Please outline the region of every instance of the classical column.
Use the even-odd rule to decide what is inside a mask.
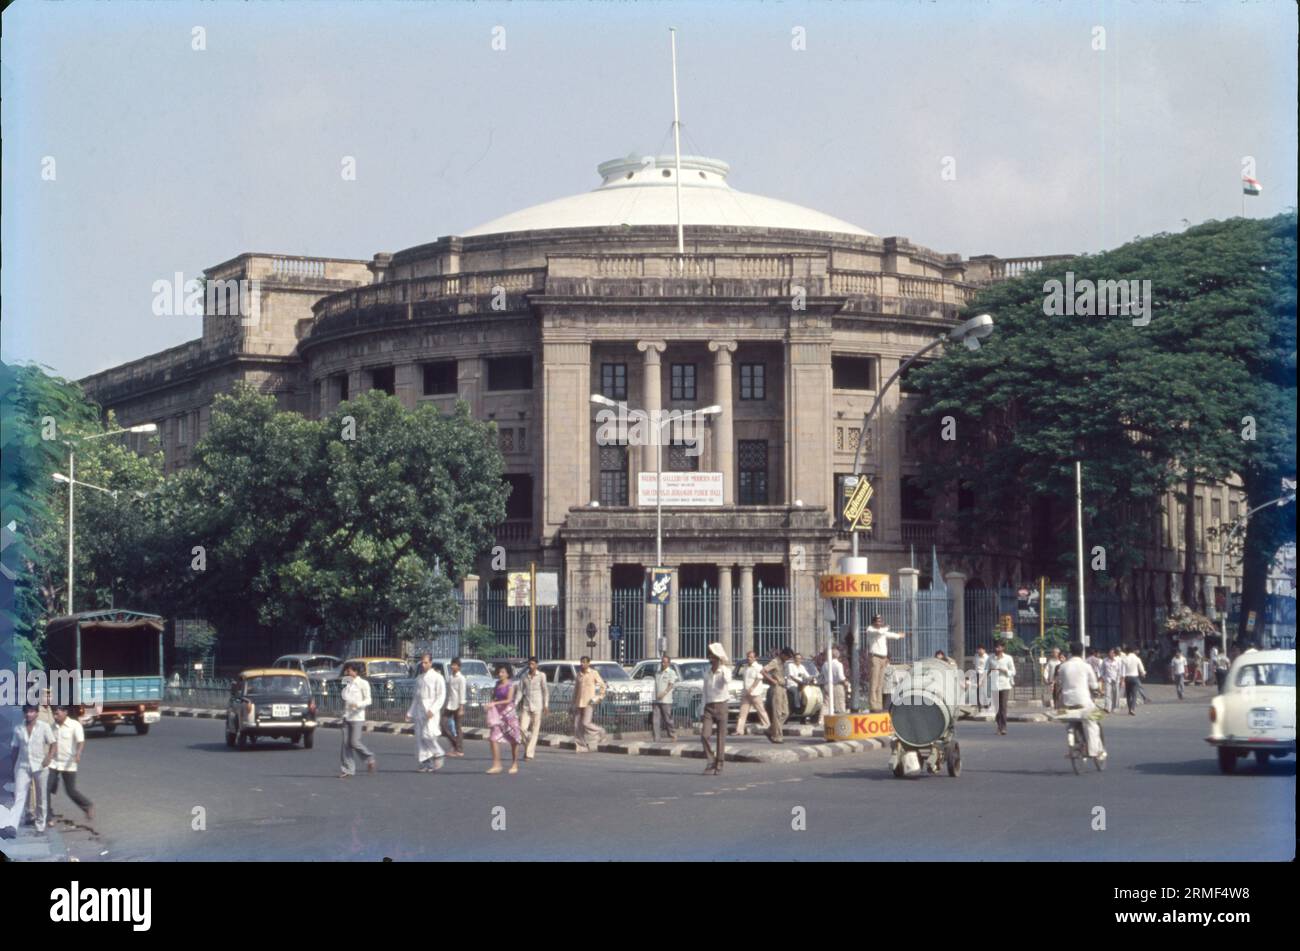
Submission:
[[[751,649],[754,644],[754,609],[753,598],[754,594],[753,565],[741,565],[740,570],[741,614],[740,621],[745,650]]]
[[[730,654],[733,637],[732,586],[732,567],[728,565],[718,567],[718,641],[724,645]]]
[[[368,380],[365,378],[369,375],[364,371],[359,369],[348,370],[348,397],[349,401],[356,400],[369,390]]]
[[[962,571],[949,571],[943,576],[948,588],[950,602],[949,613],[949,655],[960,669],[964,669],[965,646],[964,594],[967,577]]]
[[[409,362],[396,365],[394,372],[394,381],[395,395],[406,409],[414,409],[422,387],[421,381],[417,379],[419,375],[419,367],[414,363]]]
[[[666,341],[643,340],[637,342],[637,348],[644,353],[642,407],[648,415],[649,421],[644,430],[647,438],[642,450],[642,472],[654,472],[656,465],[655,453],[659,435],[658,424],[662,401],[661,397],[662,375],[660,355],[666,350]]]
[[[735,447],[733,433],[733,408],[732,355],[737,347],[736,341],[711,341],[708,348],[715,353],[714,378],[714,402],[721,407],[721,413],[714,420],[713,470],[723,472],[723,502],[727,505],[735,504]]]

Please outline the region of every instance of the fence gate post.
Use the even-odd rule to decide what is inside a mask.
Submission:
[[[960,571],[949,571],[943,576],[949,591],[949,655],[955,662],[959,670],[964,670],[965,652],[965,591],[966,575]]]

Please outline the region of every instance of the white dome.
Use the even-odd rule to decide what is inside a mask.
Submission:
[[[675,226],[677,221],[674,157],[631,156],[602,163],[597,169],[604,182],[593,191],[536,205],[501,217],[462,233],[469,236],[557,229],[571,229],[610,226]],[[696,156],[682,156],[682,221],[686,227],[705,225],[736,227],[791,229],[871,236],[870,232],[832,216],[783,201],[737,191],[725,182],[730,167],[723,161]]]

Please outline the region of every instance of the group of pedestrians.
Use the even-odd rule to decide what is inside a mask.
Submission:
[[[68,796],[84,813],[88,822],[94,823],[95,812],[93,803],[77,789],[78,768],[85,748],[84,728],[78,720],[70,716],[68,706],[38,706],[30,703],[23,706],[23,722],[15,727],[11,737],[10,749],[13,760],[14,802],[8,810],[0,806],[0,836],[11,829],[15,832],[29,811],[36,833],[45,833],[50,816],[49,802],[62,785]]]
[[[449,665],[449,673],[446,678],[433,666],[430,654],[423,654],[411,704],[405,718],[413,723],[416,742],[417,771],[427,773],[443,768],[446,756],[463,757],[461,715],[465,705],[467,682],[460,670],[460,658],[454,658]],[[369,773],[376,770],[375,756],[362,742],[367,709],[373,703],[370,683],[362,676],[359,664],[347,663],[342,670],[341,697],[344,709],[339,779],[354,777],[357,770],[356,757],[361,756]],[[450,754],[443,750],[438,738],[445,734],[449,736],[452,749]],[[500,772],[499,753],[494,742],[493,747],[495,772]]]

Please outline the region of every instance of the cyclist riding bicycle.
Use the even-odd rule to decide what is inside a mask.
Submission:
[[[1101,692],[1095,672],[1083,658],[1083,645],[1076,642],[1070,645],[1071,658],[1060,666],[1057,675],[1061,688],[1061,703],[1070,719],[1078,718],[1082,726],[1087,748],[1087,755],[1099,761],[1104,761],[1107,755],[1102,743],[1101,730],[1093,697]]]

